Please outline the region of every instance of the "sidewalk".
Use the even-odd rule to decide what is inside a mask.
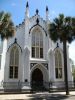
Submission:
[[[23,100],[75,100],[75,91],[71,91],[70,93],[71,94],[67,96],[66,97],[65,92],[53,92],[55,93],[42,92],[31,94],[0,94],[0,100],[20,100],[18,99]]]

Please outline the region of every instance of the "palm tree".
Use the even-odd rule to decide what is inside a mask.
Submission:
[[[2,40],[7,39],[13,36],[15,32],[14,24],[13,23],[11,19],[11,15],[8,13],[6,13],[2,11],[1,13],[0,11],[0,35]]]
[[[63,49],[64,63],[64,75],[65,81],[64,79],[65,83],[66,95],[70,94],[69,93],[68,82],[67,67],[67,51],[66,47],[67,49],[66,45],[68,41],[70,43],[74,40],[75,36],[75,18],[68,17],[64,17],[64,15],[63,14],[59,14],[58,18],[55,18],[52,23],[51,23],[49,27],[50,27],[49,32],[50,37],[55,43],[58,39],[59,40],[63,43]]]

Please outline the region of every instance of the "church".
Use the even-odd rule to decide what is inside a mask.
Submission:
[[[49,15],[49,11],[47,6],[45,11],[46,15],[45,21],[39,14],[39,12],[37,8],[34,16],[30,17],[29,14],[29,5],[27,1],[25,15],[25,20],[15,28],[16,30],[14,37],[13,37],[8,40],[5,39],[2,44],[0,50],[0,89],[18,89],[25,90],[31,89],[31,88],[36,86],[37,87],[42,86],[46,88],[49,88],[49,84],[47,83],[51,83],[52,86],[57,88],[64,87],[64,68],[63,51],[63,44],[59,41],[58,41],[55,43],[50,39],[49,34],[49,27],[50,21],[48,17]],[[68,75],[68,81],[72,81],[72,74],[69,59],[68,45],[67,47],[67,55]]]

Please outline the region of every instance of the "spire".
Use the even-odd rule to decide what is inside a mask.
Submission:
[[[29,17],[29,7],[28,0],[26,4],[26,9],[25,16],[26,18]]]
[[[46,6],[46,13],[48,10],[48,6]]]
[[[29,7],[28,1],[27,0],[26,7],[26,8]]]
[[[48,11],[48,6],[46,6],[46,20],[48,20],[49,10]]]

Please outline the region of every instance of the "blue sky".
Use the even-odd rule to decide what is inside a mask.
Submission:
[[[49,19],[51,20],[55,18],[55,17],[59,15],[59,13],[64,13],[65,16],[70,16],[75,17],[75,0],[28,0],[29,2],[29,9],[30,17],[34,15],[37,8],[39,11],[40,16],[42,16],[45,20],[45,13],[46,5],[48,6],[49,10]],[[25,17],[25,8],[27,0],[0,0],[0,11],[10,12],[12,16],[12,19],[15,25],[17,25],[22,22]],[[75,49],[75,42],[73,42],[70,46],[69,52],[70,56],[74,61],[75,63],[75,51],[74,53]]]
[[[32,17],[35,13],[35,11],[38,7],[39,11],[39,14],[43,17],[45,18],[45,12],[46,4],[49,8],[49,16],[51,20],[56,17],[59,13],[64,13],[65,16],[75,16],[75,0],[28,0],[29,2],[30,17],[31,15]],[[22,22],[24,18],[25,14],[25,8],[27,0],[0,0],[0,11],[5,10],[3,11],[10,12],[11,13],[13,21],[14,21],[15,25],[16,25]]]

